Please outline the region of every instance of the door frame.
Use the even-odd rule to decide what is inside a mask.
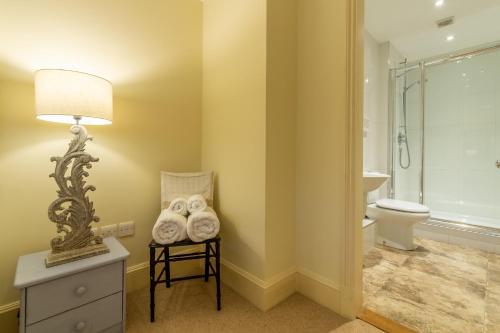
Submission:
[[[343,256],[343,268],[341,292],[341,314],[349,318],[354,318],[361,313],[363,301],[362,296],[363,285],[362,278],[363,241],[362,234],[363,204],[363,123],[364,63],[364,0],[347,0],[346,27],[346,55],[347,63],[346,74],[347,100],[346,111],[346,145],[345,166],[346,174],[345,219],[343,229],[344,233]]]

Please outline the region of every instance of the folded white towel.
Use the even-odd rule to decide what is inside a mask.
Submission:
[[[181,215],[186,216],[188,215],[188,202],[185,198],[179,197],[171,201],[170,205],[169,205],[168,209],[173,212]]]
[[[216,237],[219,232],[220,227],[220,223],[218,218],[215,212],[212,208],[209,207],[204,211],[192,213],[188,218],[187,227],[187,233],[189,237],[192,241],[199,242]]]
[[[208,207],[207,203],[205,199],[202,195],[198,194],[190,197],[187,201],[187,207],[188,211],[192,214],[196,212],[200,212],[206,210],[207,206]]]
[[[152,236],[156,243],[164,245],[174,243],[174,242],[183,240],[187,238],[187,219],[185,216],[175,213],[168,209],[163,209],[155,224],[152,231]]]

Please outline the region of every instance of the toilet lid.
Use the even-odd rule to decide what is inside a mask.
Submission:
[[[388,199],[381,199],[376,201],[376,205],[381,208],[399,211],[414,213],[427,213],[430,211],[428,207],[417,203],[398,200]]]

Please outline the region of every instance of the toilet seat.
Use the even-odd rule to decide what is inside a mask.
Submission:
[[[397,200],[387,199],[381,199],[367,206],[366,215],[371,219],[375,220],[377,224],[377,242],[383,245],[403,250],[414,250],[416,247],[413,237],[414,233],[413,228],[415,224],[429,220],[430,212],[429,208],[423,205],[415,203]]]
[[[380,208],[396,211],[410,213],[429,213],[430,209],[423,205],[417,203],[398,200],[390,199],[381,199],[376,201],[376,206]]]

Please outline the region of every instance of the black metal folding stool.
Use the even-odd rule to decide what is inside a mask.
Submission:
[[[210,276],[215,276],[216,280],[217,298],[217,311],[221,310],[220,268],[220,242],[221,238],[219,236],[202,242],[194,242],[190,240],[186,240],[165,245],[157,244],[154,240],[150,242],[149,246],[150,254],[150,321],[155,322],[155,293],[156,285],[165,282],[167,288],[170,288],[172,282],[186,280],[204,278],[205,282],[208,282]],[[194,260],[196,259],[205,259],[205,269],[204,274],[171,278],[170,262],[189,260]],[[170,255],[170,248],[182,246],[198,245],[205,244],[205,251],[191,253]],[[156,277],[156,264],[165,265]],[[209,259],[215,258],[215,270]],[[162,249],[157,257],[156,253],[156,249]],[[215,249],[211,246],[215,243]],[[161,278],[165,275],[164,279]]]

